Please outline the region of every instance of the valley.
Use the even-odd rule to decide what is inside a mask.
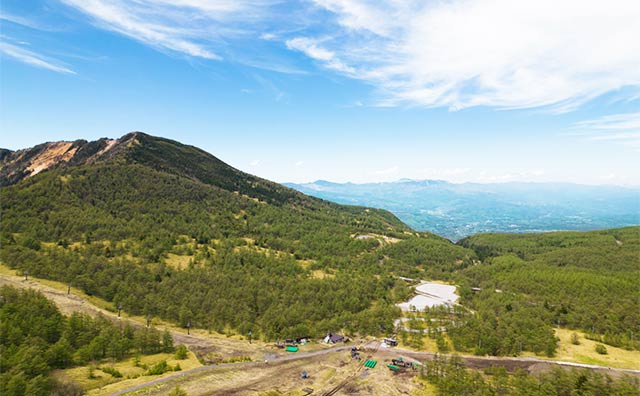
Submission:
[[[308,196],[233,168],[198,148],[137,132],[115,139],[44,144],[24,151],[5,153],[0,170],[3,213],[0,235],[0,280],[5,294],[16,302],[3,301],[0,312],[13,320],[26,301],[38,301],[47,315],[31,334],[27,323],[19,322],[19,330],[7,327],[6,359],[1,361],[0,383],[17,390],[36,387],[43,396],[51,389],[78,389],[100,395],[121,392],[168,394],[178,385],[190,394],[300,394],[305,386],[318,392],[395,394],[439,392],[449,386],[447,370],[460,369],[460,383],[483,381],[488,389],[513,380],[513,389],[534,384],[556,384],[582,374],[588,383],[610,382],[621,389],[637,387],[638,354],[640,350],[639,275],[640,226],[587,232],[559,232],[528,234],[474,234],[455,243],[432,233],[415,231],[386,210],[337,204]],[[36,373],[14,363],[30,351],[30,337],[46,337],[35,345],[47,359]],[[400,356],[422,361],[424,369],[396,374],[385,366]],[[310,337],[312,342],[291,353],[275,346],[278,342]],[[334,348],[320,342],[328,333],[345,335],[352,343]],[[189,359],[176,360],[172,344],[188,346]],[[59,313],[36,295],[14,291],[36,289],[56,304]],[[399,348],[379,348],[381,339],[396,336]],[[70,341],[76,342],[62,361],[54,355]],[[362,362],[351,358],[351,346],[361,347]],[[364,360],[378,360],[376,368],[363,369]],[[310,381],[300,381],[301,368],[311,374]],[[74,325],[85,329],[86,338],[72,331]]]
[[[389,210],[413,229],[432,232],[455,241],[476,233],[527,233],[565,230],[584,231],[640,225],[640,213],[637,208],[640,191],[637,187],[593,186],[563,183],[452,183],[440,180],[404,180],[380,183],[334,183],[321,180],[310,183],[286,183],[284,184],[306,194],[342,204],[370,206]]]

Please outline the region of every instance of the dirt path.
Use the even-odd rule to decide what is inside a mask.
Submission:
[[[49,299],[53,301],[63,314],[69,315],[75,312],[84,313],[93,316],[101,315],[116,321],[125,321],[131,323],[133,326],[142,327],[143,324],[127,318],[119,317],[114,313],[101,308],[94,305],[82,297],[73,293],[69,294],[68,293],[43,284],[32,278],[25,280],[24,277],[7,274],[0,274],[0,286],[6,285],[18,288],[26,288],[36,290],[42,293]],[[188,335],[174,330],[170,330],[176,344],[185,344],[191,349],[200,349],[214,347],[214,342],[194,335]]]
[[[614,376],[626,374],[640,377],[640,370],[612,368],[601,366],[540,359],[529,357],[520,358],[516,357],[500,357],[460,356],[468,368],[481,369],[493,366],[503,366],[510,371],[520,368],[532,372],[544,370],[554,366],[584,368],[594,370]],[[126,320],[136,326],[144,326],[141,323],[123,318],[118,318],[116,314],[96,306],[80,296],[67,293],[41,283],[33,279],[26,280],[22,277],[3,273],[0,277],[0,286],[7,285],[19,288],[27,288],[37,290],[41,292],[55,303],[63,313],[68,314],[75,312],[81,312],[94,316],[101,315],[117,320]],[[273,356],[265,360],[236,363],[206,365],[157,379],[119,391],[113,395],[119,395],[187,376],[199,373],[233,367],[271,366],[293,361],[308,359],[350,349],[351,345],[280,356]],[[436,354],[429,352],[418,352],[399,348],[385,349],[377,349],[378,342],[370,342],[365,346],[375,351],[376,357],[390,359],[401,355],[415,359],[419,361],[432,360]],[[185,344],[191,349],[206,349],[219,347],[213,340],[196,335],[189,335],[176,331],[171,331],[176,344]]]
[[[113,394],[113,396],[121,395],[130,392],[169,381],[175,379],[205,371],[234,367],[267,366],[271,366],[286,362],[296,361],[343,351],[349,350],[352,346],[336,346],[332,348],[303,353],[298,353],[277,357],[260,362],[246,362],[222,364],[208,365],[199,367],[165,377],[157,379],[121,390]]]
[[[561,361],[540,359],[532,357],[498,357],[476,356],[458,356],[464,361],[467,368],[478,369],[482,369],[493,366],[502,366],[511,371],[520,368],[529,371],[535,371],[554,366],[582,368],[589,369],[616,376],[626,374],[632,375],[640,377],[640,370],[618,368],[614,368],[602,366]],[[425,352],[419,352],[398,348],[389,349],[380,351],[386,355],[399,355],[411,357],[419,361],[433,360],[437,353]],[[441,355],[440,356],[452,357],[452,355]]]

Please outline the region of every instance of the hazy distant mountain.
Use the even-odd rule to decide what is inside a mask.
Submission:
[[[394,182],[357,184],[349,183],[334,183],[322,180],[305,184],[284,184],[304,193],[339,203],[370,206],[389,210],[414,229],[433,232],[454,240],[479,232],[530,232],[560,230],[592,230],[640,224],[640,189],[611,186],[592,186],[562,183],[515,183],[485,184],[471,183],[455,184],[439,180],[410,180],[404,179]]]

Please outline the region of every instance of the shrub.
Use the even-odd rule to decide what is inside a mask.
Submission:
[[[187,394],[180,386],[176,386],[169,394],[169,396],[187,396]]]
[[[579,337],[577,333],[573,332],[571,336],[571,343],[574,345],[580,345]]]
[[[172,369],[167,363],[166,360],[164,360],[156,364],[147,370],[146,375],[160,375]]]
[[[81,396],[85,393],[81,386],[74,382],[64,382],[56,380],[51,391],[51,396]]]
[[[122,378],[123,374],[116,369],[116,368],[108,366],[103,366],[105,367],[101,367],[100,370],[111,375],[112,377],[117,378]]]
[[[95,379],[97,378],[95,374],[95,366],[92,364],[88,366],[87,371],[87,378],[90,379]]]
[[[181,360],[182,360],[186,359],[188,354],[188,350],[185,345],[179,345],[176,349],[175,355],[176,359]]]
[[[607,350],[605,346],[601,344],[596,344],[595,349],[595,350],[598,354],[605,355],[607,354]]]

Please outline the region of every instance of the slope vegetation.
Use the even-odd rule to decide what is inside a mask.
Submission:
[[[393,331],[393,319],[399,315],[395,304],[410,293],[405,283],[392,276],[416,270],[412,266],[386,265],[388,260],[400,261],[395,253],[386,258],[384,240],[395,240],[398,246],[419,238],[433,248],[450,254],[428,266],[432,271],[445,271],[470,263],[474,253],[435,236],[415,233],[386,211],[359,207],[347,207],[312,198],[282,186],[238,171],[197,148],[134,132],[119,139],[94,142],[51,143],[4,155],[1,172],[3,179],[2,260],[12,268],[46,278],[72,283],[90,294],[96,294],[134,314],[156,315],[182,324],[244,334],[248,332],[271,339],[294,336],[315,335],[342,328],[363,333],[385,333]],[[184,265],[171,265],[177,256]],[[362,235],[377,235],[381,238],[358,238]],[[29,168],[40,168],[35,175]]]

